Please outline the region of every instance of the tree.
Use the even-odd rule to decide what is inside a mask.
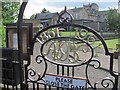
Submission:
[[[6,43],[5,39],[6,40],[5,36],[6,38],[6,34],[4,26],[8,23],[12,23],[16,21],[18,16],[19,6],[20,8],[20,2],[4,2],[6,1],[0,3],[2,3],[2,11],[1,9],[2,13],[1,11],[2,18],[1,22],[2,20],[2,25],[1,26],[3,27],[0,27],[0,47],[5,47]]]
[[[110,9],[108,12],[105,20],[107,24],[108,29],[111,31],[117,31],[120,27],[120,13],[119,15],[117,9]]]
[[[31,19],[35,19],[35,16],[37,15],[33,14],[30,18]]]
[[[51,11],[46,10],[46,8],[43,8],[41,12],[42,13],[49,13]]]
[[[4,25],[8,23],[12,23],[16,21],[18,16],[19,6],[20,8],[20,2],[2,2],[2,13],[3,23]]]

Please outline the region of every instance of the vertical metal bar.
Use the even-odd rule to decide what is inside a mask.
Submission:
[[[17,84],[15,87],[16,87],[16,90],[18,90]]]
[[[118,90],[118,79],[119,79],[117,75],[115,78],[115,90]],[[120,88],[120,87],[119,86],[119,88]]]
[[[67,66],[67,76],[69,76],[69,66]]]
[[[72,67],[72,76],[74,76],[74,67]]]
[[[39,84],[37,82],[37,90],[39,90]]]
[[[64,66],[62,66],[62,75],[64,75]]]
[[[23,0],[23,1],[22,5],[21,5],[18,17],[17,27],[18,31],[17,30],[18,38],[18,43],[19,57],[19,64],[20,78],[21,81],[20,86],[21,90],[24,90],[24,88],[23,85],[24,87],[23,82],[23,75],[24,77],[23,70],[23,60],[22,53],[23,55],[22,41],[22,24],[23,14],[26,6],[28,2],[28,0],[24,0],[26,1]]]
[[[59,65],[57,63],[57,75],[59,75]],[[57,90],[59,90],[59,87],[57,87]]]
[[[7,89],[9,89],[9,85],[7,83]]]
[[[12,90],[14,90],[14,85],[12,85]]]
[[[72,68],[72,76],[74,76],[74,65]],[[71,90],[73,90],[72,88]]]
[[[69,66],[67,66],[67,76],[69,76]],[[69,90],[68,88],[67,90]]]
[[[4,75],[3,77],[6,79],[9,79],[7,78],[8,76],[8,72],[7,63],[6,61],[4,65],[6,66],[3,68],[4,70],[3,76]],[[6,84],[5,87],[6,89]]]
[[[4,88],[6,88],[6,85],[4,83]]]
[[[33,90],[35,90],[35,83],[33,81]]]
[[[59,75],[59,65],[57,63],[57,75]]]
[[[62,66],[62,75],[64,75],[64,66]],[[64,90],[64,88],[61,89]]]
[[[51,90],[51,86],[49,86],[49,90]]]
[[[47,90],[47,88],[45,84],[44,86],[44,90]]]
[[[118,80],[118,76],[113,73],[113,54],[110,54],[110,74],[115,77],[115,87],[114,85],[115,90],[117,90]]]

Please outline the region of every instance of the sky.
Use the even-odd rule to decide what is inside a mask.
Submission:
[[[30,18],[30,16],[34,14],[39,13],[41,12],[43,8],[45,8],[51,12],[54,13],[54,12],[58,12],[58,13],[63,10],[64,10],[64,7],[67,6],[67,9],[71,9],[76,7],[78,8],[84,6],[82,5],[86,5],[90,3],[94,3],[98,4],[99,8],[100,11],[107,10],[109,10],[109,8],[118,8],[118,0],[29,0],[28,4],[27,5],[24,13],[24,17],[26,18]]]

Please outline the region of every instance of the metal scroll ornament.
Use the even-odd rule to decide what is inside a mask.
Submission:
[[[58,64],[58,63],[63,65],[67,64],[65,65],[81,65],[86,63],[92,59],[93,57],[93,50],[91,46],[86,42],[80,39],[69,37],[70,38],[66,37],[58,37],[50,39],[42,44],[41,49],[41,53],[44,59],[45,59],[53,63]],[[88,57],[84,57],[82,56],[86,56],[87,53]],[[89,48],[89,52],[88,50]]]
[[[67,10],[66,5],[64,11],[60,14],[57,22],[58,22],[58,24],[66,23],[71,22],[73,21],[73,17],[72,16]]]
[[[102,85],[102,88],[111,88],[111,86],[110,85],[114,86],[112,88],[115,88],[115,83],[112,79],[108,78],[105,78],[99,83],[96,82],[96,80],[94,84],[90,79],[89,74],[89,67],[93,66],[93,70],[97,70],[100,69],[101,65],[100,61],[98,60],[94,60],[95,58],[94,56],[96,52],[95,51],[96,48],[102,45],[104,47],[105,51],[105,55],[110,55],[107,47],[106,44],[102,38],[97,32],[90,28],[86,26],[82,25],[75,24],[72,22],[73,18],[69,13],[65,6],[65,9],[60,15],[58,19],[58,24],[47,27],[38,32],[34,39],[34,43],[37,43],[39,47],[39,55],[36,57],[35,62],[40,65],[38,66],[44,65],[45,69],[42,71],[44,71],[42,74],[38,73],[33,69],[28,69],[28,79],[31,81],[37,81],[42,80],[45,75],[47,71],[47,63],[49,62],[56,65],[72,67],[83,66],[81,65],[85,66],[85,73],[87,81],[87,83],[92,89],[97,90],[97,86],[100,84],[101,87]],[[54,31],[59,29],[60,28],[69,28],[65,30],[72,30],[76,33],[75,34],[74,36],[64,36],[58,34],[60,33]],[[98,41],[99,39],[100,43],[95,43],[97,39]],[[119,78],[117,77],[117,75],[115,79]],[[90,64],[93,63],[95,64]],[[113,76],[115,76],[114,74]],[[96,56],[97,58],[97,55]],[[111,59],[112,61],[112,58]]]
[[[38,55],[35,59],[36,63],[40,65],[44,65],[45,68],[44,68],[42,73],[38,73],[35,69],[32,68],[28,69],[28,78],[29,80],[34,82],[42,80],[42,79],[44,76],[46,72],[47,68],[47,64],[45,59],[43,59],[41,55]]]

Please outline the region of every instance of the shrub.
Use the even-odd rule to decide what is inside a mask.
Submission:
[[[0,47],[6,47],[6,36],[5,27],[2,25],[0,28]]]

